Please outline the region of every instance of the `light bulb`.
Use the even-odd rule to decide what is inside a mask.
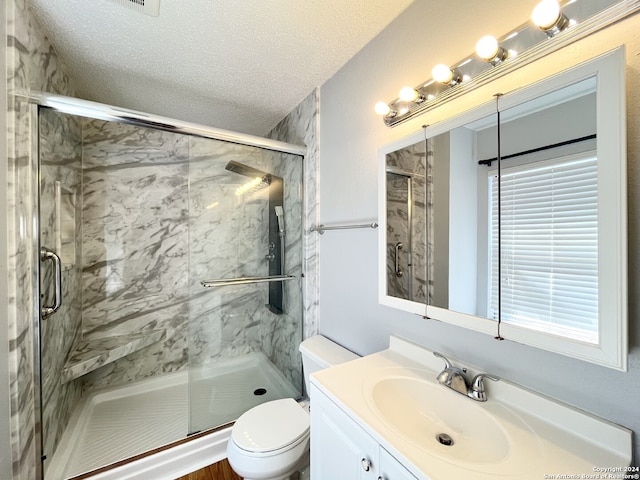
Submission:
[[[442,64],[439,64],[432,68],[432,75],[434,79],[438,82],[442,83],[447,84],[451,82],[453,78],[453,73],[450,68],[446,65]]]
[[[376,103],[374,108],[376,113],[379,115],[384,116],[388,115],[391,111],[391,110],[390,106],[386,103],[382,101],[380,101]]]
[[[420,96],[418,91],[411,87],[405,86],[400,90],[399,94],[399,98],[404,101],[407,102],[412,102],[416,101],[419,97]]]
[[[560,6],[556,0],[542,0],[534,9],[531,16],[533,23],[541,29],[546,30],[554,26],[560,17]]]
[[[477,42],[475,47],[477,55],[484,60],[487,61],[493,60],[499,52],[499,45],[497,39],[490,35],[488,35],[483,37]]]

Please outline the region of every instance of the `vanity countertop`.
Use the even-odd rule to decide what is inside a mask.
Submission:
[[[507,381],[487,382],[487,402],[477,402],[437,383],[436,377],[444,365],[432,352],[401,338],[391,336],[390,349],[311,374],[311,382],[351,417],[383,447],[403,464],[418,478],[424,480],[449,480],[453,478],[471,478],[481,480],[500,478],[521,479],[568,478],[592,478],[612,472],[598,469],[629,466],[631,461],[632,431]],[[451,435],[455,443],[449,446],[438,443],[433,433],[439,430]],[[475,372],[471,366],[468,378]]]

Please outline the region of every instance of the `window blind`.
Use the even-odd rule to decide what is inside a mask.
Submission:
[[[489,291],[489,318],[497,318],[498,306],[498,289],[501,285],[501,321],[591,343],[598,343],[598,218],[597,159],[593,152],[586,155],[567,157],[510,168],[501,168],[501,222],[500,226],[501,278],[498,269],[498,198],[497,177],[489,176],[490,206],[490,240],[489,253],[491,260]]]

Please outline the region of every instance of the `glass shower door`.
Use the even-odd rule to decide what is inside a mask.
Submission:
[[[80,382],[62,379],[60,373],[63,368],[67,354],[79,334],[81,326],[81,290],[82,275],[81,252],[81,214],[80,189],[82,182],[81,143],[81,122],[79,118],[41,108],[38,118],[39,173],[40,181],[39,201],[40,251],[41,255],[40,273],[41,311],[40,327],[42,442],[43,454],[50,458],[55,452],[74,408],[81,396],[82,390]]]
[[[253,406],[273,399],[302,396],[302,372],[298,346],[302,338],[302,159],[298,156],[219,141],[192,137],[189,146],[189,269],[190,285],[189,308],[189,432],[194,433],[229,423]]]

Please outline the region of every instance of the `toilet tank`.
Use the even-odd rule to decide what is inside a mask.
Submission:
[[[305,340],[301,343],[299,349],[301,353],[302,357],[305,387],[307,394],[310,390],[309,376],[313,372],[353,360],[359,358],[359,356],[326,338],[320,335],[316,335]]]

